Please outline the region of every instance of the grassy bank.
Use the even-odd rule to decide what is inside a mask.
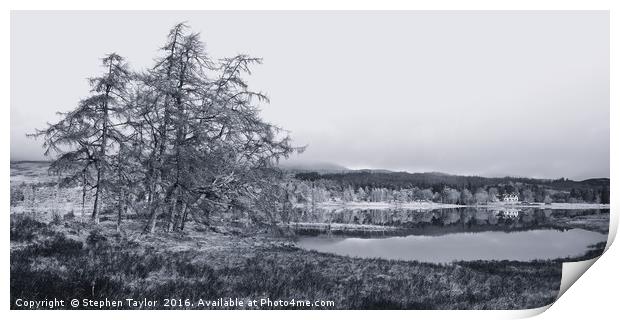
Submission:
[[[557,294],[561,277],[560,261],[510,262],[466,262],[449,265],[438,265],[425,263],[352,258],[301,250],[285,240],[264,235],[244,236],[217,233],[192,226],[183,234],[140,235],[138,223],[128,221],[125,231],[117,233],[112,223],[95,227],[72,220],[43,223],[24,217],[11,216],[11,308],[15,308],[15,299],[41,300],[54,298],[68,300],[75,298],[122,300],[127,298],[160,300],[169,299],[211,300],[222,298],[288,300],[292,299],[333,301],[336,309],[513,309],[539,307],[551,303]],[[206,308],[193,306],[183,308]]]

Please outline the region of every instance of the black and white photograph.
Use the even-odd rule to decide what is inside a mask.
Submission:
[[[10,310],[519,310],[549,307],[561,294],[563,264],[594,259],[604,254],[610,233],[610,11],[10,11]]]

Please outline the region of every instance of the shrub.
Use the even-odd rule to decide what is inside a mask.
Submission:
[[[47,225],[30,217],[22,215],[11,215],[10,240],[13,241],[20,241],[27,242],[31,241],[35,238],[37,234],[47,230]]]
[[[12,207],[17,206],[17,204],[24,201],[24,195],[22,187],[16,186],[11,186],[10,193],[10,206]]]
[[[56,210],[53,210],[51,214],[52,214],[52,219],[51,224],[58,225],[59,225],[62,223],[63,219],[62,214]]]
[[[72,210],[69,211],[69,212],[64,215],[63,219],[69,221],[74,220],[76,216],[75,215],[74,211]]]
[[[67,238],[62,234],[56,234],[53,238],[46,240],[41,244],[33,245],[29,248],[33,256],[37,255],[42,256],[62,255],[63,256],[77,256],[81,254],[83,246],[82,242]]]
[[[89,234],[86,240],[86,243],[90,249],[99,249],[107,245],[107,241],[108,241],[107,237],[103,234],[102,233],[100,229],[93,229]]]

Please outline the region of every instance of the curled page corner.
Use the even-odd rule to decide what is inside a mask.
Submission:
[[[600,255],[598,257],[588,260],[573,262],[566,262],[562,264],[562,275],[559,292],[554,302],[542,307],[531,309],[522,310],[517,314],[512,314],[516,317],[523,318],[529,318],[541,314],[551,307],[555,301],[559,300],[562,295],[600,258]],[[610,239],[613,237],[610,232]],[[610,242],[609,241],[607,247],[608,247]]]
[[[511,319],[519,319],[530,318],[539,315],[543,313],[550,308],[553,304],[554,303],[552,303],[545,306],[537,308],[521,310],[517,313],[512,314],[508,317]]]
[[[573,262],[566,262],[562,264],[562,275],[560,287],[556,300],[556,301],[586,272],[600,257],[599,255],[598,257],[588,260]]]

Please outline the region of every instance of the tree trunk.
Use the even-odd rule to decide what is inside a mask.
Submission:
[[[85,214],[85,205],[86,187],[86,179],[84,174],[83,178],[82,195],[82,205],[80,218],[80,222],[84,222],[83,221]]]
[[[118,233],[120,230],[121,222],[123,214],[124,216],[125,196],[125,191],[123,187],[121,187],[119,199],[118,208],[118,214],[117,225],[116,229]]]
[[[176,212],[177,207],[178,195],[178,187],[175,187],[172,196],[169,221],[167,228],[167,232],[172,232],[173,230]]]
[[[100,185],[101,179],[101,171],[102,170],[98,169],[97,177],[96,190],[93,209],[92,218],[95,224],[99,224],[99,199],[101,191]]]
[[[145,233],[153,233],[155,229],[158,211],[158,205],[159,199],[155,198],[153,198],[150,207],[149,219],[145,227],[144,232]],[[156,197],[158,194],[156,191],[154,194]]]
[[[186,202],[184,200],[182,203],[181,215],[181,219],[180,230],[184,230],[185,223],[187,216],[187,209],[188,207]],[[174,229],[178,229],[180,228],[176,228]]]
[[[154,199],[151,206],[149,217],[149,219],[146,226],[145,225],[144,233],[153,233],[155,229],[158,215],[160,210],[156,210],[160,207],[158,205],[159,199]],[[176,186],[172,186],[166,193],[164,198],[163,201],[165,202],[169,200],[172,193],[176,188]],[[158,183],[162,183],[160,178],[157,179],[161,182]],[[154,193],[157,194],[159,193]]]

